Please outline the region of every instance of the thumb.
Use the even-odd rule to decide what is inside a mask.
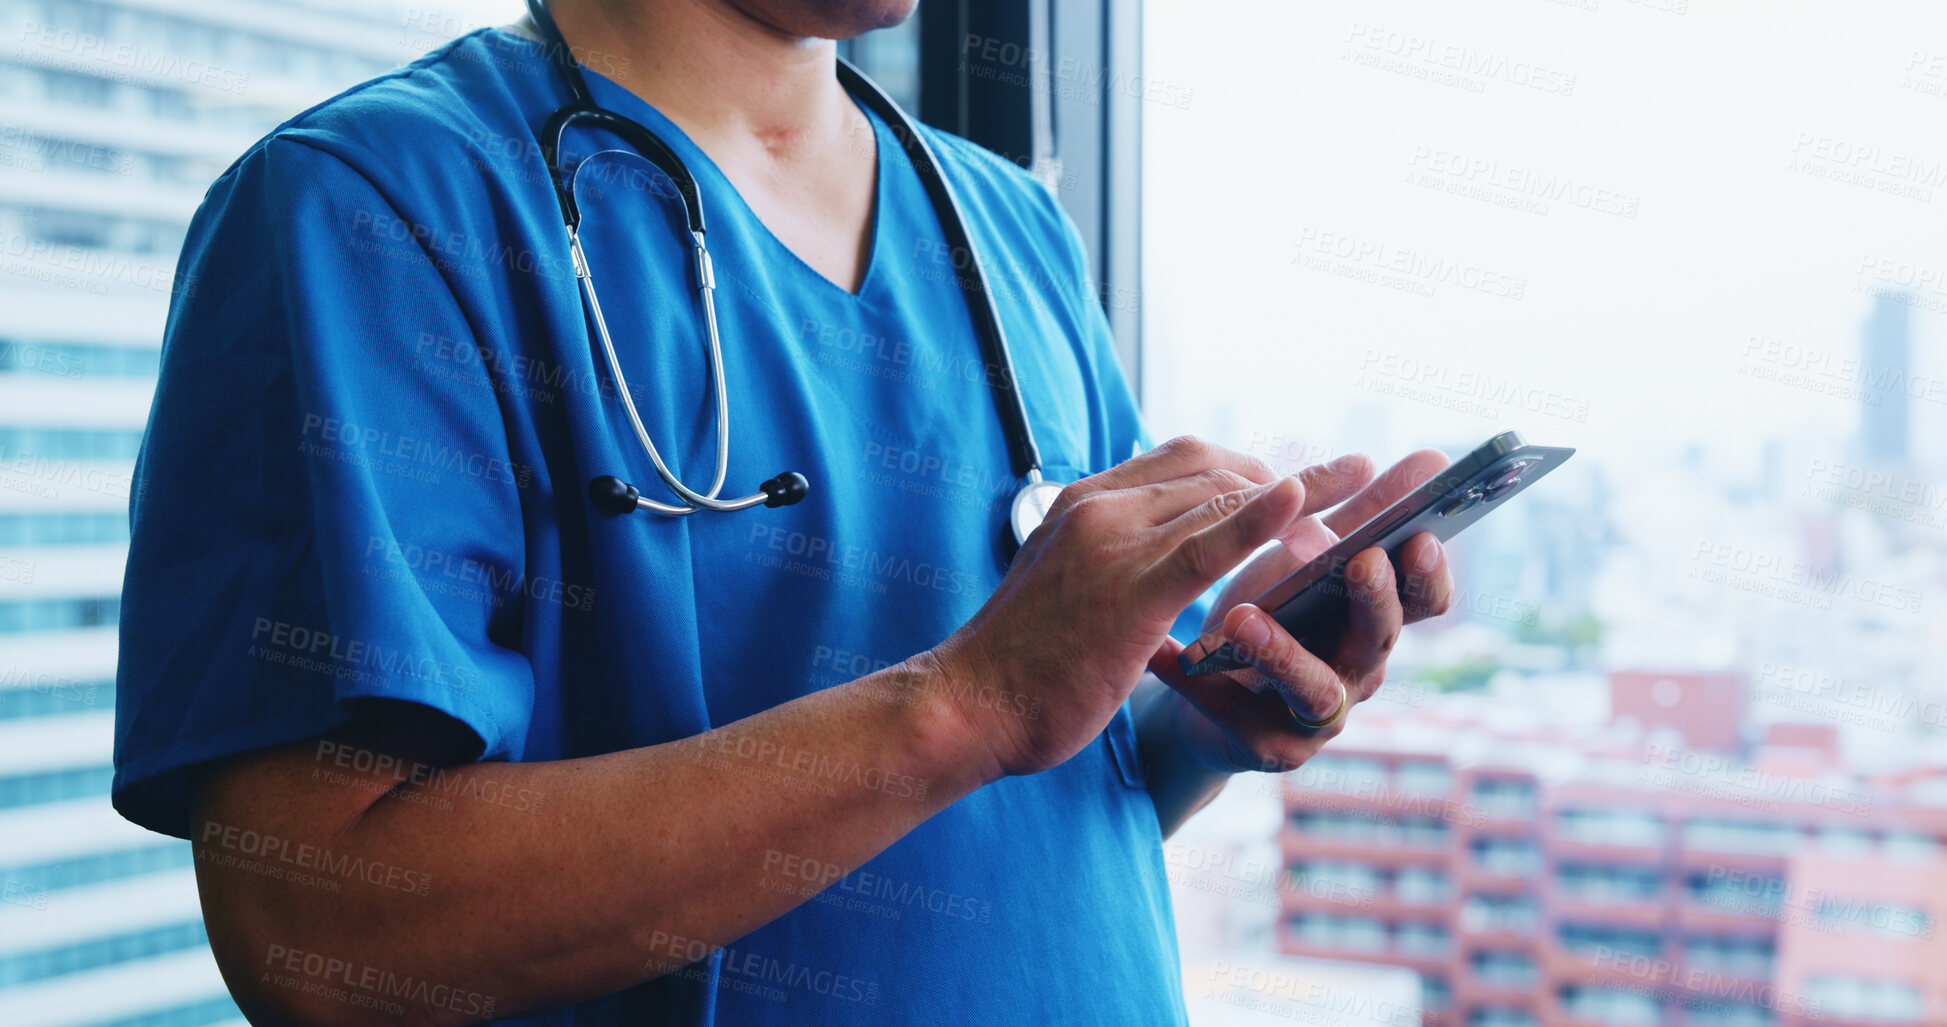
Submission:
[[[1231,723],[1246,715],[1248,701],[1257,697],[1254,692],[1224,674],[1212,674],[1189,677],[1183,672],[1180,657],[1185,647],[1173,638],[1167,637],[1148,661],[1148,669],[1173,690],[1179,693],[1207,717],[1219,724]]]

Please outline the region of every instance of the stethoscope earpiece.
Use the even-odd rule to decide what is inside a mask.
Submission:
[[[591,503],[599,509],[612,514],[626,514],[634,512],[638,507],[639,491],[633,486],[612,475],[602,475],[589,481],[588,492]]]
[[[808,478],[796,471],[783,473],[761,484],[760,489],[768,498],[763,505],[773,508],[795,504],[805,498],[809,490]]]

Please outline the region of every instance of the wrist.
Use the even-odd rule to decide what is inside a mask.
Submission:
[[[957,697],[970,691],[972,671],[939,651],[927,650],[881,673],[899,675],[898,685],[907,698],[901,705],[898,731],[911,758],[944,783],[953,799],[1008,775],[1007,770],[979,726],[969,716]]]
[[[1136,707],[1138,743],[1149,775],[1149,789],[1163,835],[1169,837],[1194,813],[1206,805],[1224,789],[1236,768],[1212,765],[1203,746],[1196,743],[1189,733],[1210,723],[1190,702],[1158,680],[1144,682],[1156,690],[1140,695],[1144,700]]]
[[[1166,768],[1172,777],[1218,788],[1240,769],[1229,759],[1221,731],[1186,698],[1152,675],[1138,687],[1133,706],[1139,745],[1145,763],[1153,768]]]

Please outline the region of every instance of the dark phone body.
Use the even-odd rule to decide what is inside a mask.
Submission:
[[[1413,536],[1426,531],[1444,542],[1489,513],[1569,458],[1575,449],[1527,445],[1515,431],[1500,433],[1439,473],[1253,601],[1309,649],[1311,637],[1332,637],[1343,627],[1347,611],[1344,567],[1359,553],[1376,546],[1393,555]],[[1207,653],[1194,644],[1179,657],[1187,674],[1196,675],[1245,667],[1246,663],[1227,644]]]

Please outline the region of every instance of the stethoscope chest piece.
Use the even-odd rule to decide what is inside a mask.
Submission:
[[[1010,521],[1014,538],[1017,546],[1021,545],[1046,518],[1055,501],[1065,486],[1060,483],[1041,480],[1037,476],[1018,491],[1013,500],[1010,512]]]

